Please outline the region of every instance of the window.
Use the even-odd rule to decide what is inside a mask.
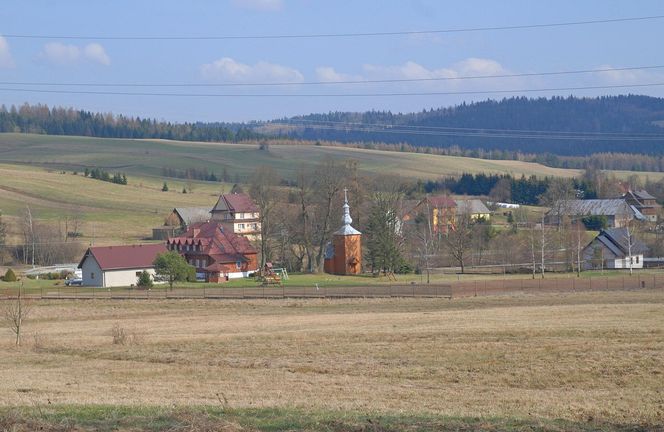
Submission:
[[[142,273],[143,272],[138,271],[136,272],[135,273],[136,277],[140,277]]]
[[[91,279],[94,279],[95,278],[95,274],[93,271],[91,274]]]
[[[639,257],[637,254],[636,259],[636,263],[639,264]]]

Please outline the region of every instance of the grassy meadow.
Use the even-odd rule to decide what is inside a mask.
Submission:
[[[362,430],[653,430],[664,425],[664,292],[642,290],[638,291],[484,297],[451,300],[435,299],[208,301],[44,301],[33,303],[23,347],[14,348],[8,329],[0,329],[0,428],[11,430],[295,430],[357,431]],[[118,324],[127,335],[123,343],[113,343]]]

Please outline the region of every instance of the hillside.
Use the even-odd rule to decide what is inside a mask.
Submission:
[[[254,168],[264,165],[274,167],[284,178],[293,178],[298,167],[315,164],[325,158],[358,160],[361,171],[369,173],[393,174],[415,179],[434,179],[444,175],[458,175],[464,173],[500,173],[517,175],[560,176],[570,177],[576,175],[579,171],[551,168],[536,163],[502,160],[490,160],[458,157],[310,145],[271,145],[267,151],[254,144],[216,143],[158,140],[143,140],[56,136],[29,134],[0,134],[0,163],[16,163],[45,166],[55,169],[77,170],[81,171],[86,167],[96,167],[138,175],[161,176],[165,169],[173,169],[179,172],[192,168],[211,172],[220,175],[225,171],[232,180],[244,181]]]
[[[664,154],[664,130],[661,126],[664,119],[664,99],[645,96],[630,95],[595,98],[560,97],[531,99],[523,97],[504,99],[500,101],[491,100],[413,113],[398,114],[381,111],[359,112],[333,112],[326,114],[313,114],[279,120],[263,130],[303,139],[355,142],[407,143],[416,146],[445,147],[457,146],[463,149],[479,149],[509,152],[548,153],[559,155],[586,155],[611,152],[638,153],[659,155]],[[641,136],[639,140],[630,139],[636,135]],[[297,126],[284,127],[281,123]]]

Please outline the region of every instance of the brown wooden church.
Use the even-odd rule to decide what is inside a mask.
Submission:
[[[346,275],[361,274],[362,255],[361,246],[361,233],[351,226],[352,220],[350,214],[347,196],[347,189],[344,189],[344,196],[343,215],[342,219],[343,225],[340,229],[333,233],[333,237],[331,242],[327,246],[324,263],[324,272],[339,275]]]

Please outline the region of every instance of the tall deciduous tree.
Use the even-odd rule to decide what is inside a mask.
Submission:
[[[461,269],[461,273],[465,273],[465,267],[473,242],[473,236],[474,234],[473,227],[475,223],[468,214],[457,215],[455,219],[455,226],[443,238],[443,242],[450,256],[457,262]]]
[[[276,191],[279,182],[279,178],[275,170],[270,167],[262,166],[256,169],[251,176],[250,183],[249,193],[259,209],[260,235],[260,250],[261,268],[271,259],[272,249],[272,242],[275,229],[275,225],[273,219],[273,211],[277,202]]]

